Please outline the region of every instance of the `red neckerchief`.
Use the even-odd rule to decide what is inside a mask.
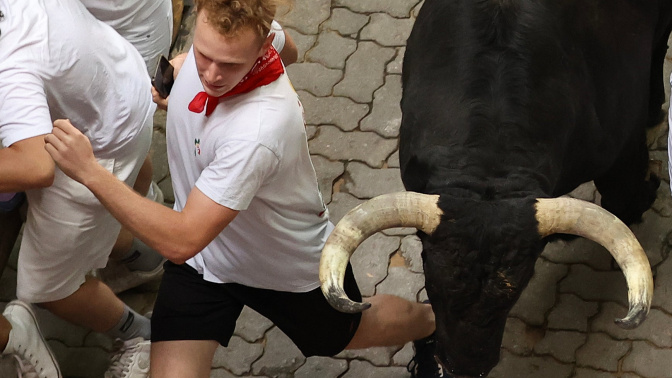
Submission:
[[[272,45],[263,56],[257,59],[252,68],[238,84],[228,92],[221,96],[217,97],[208,95],[206,92],[199,92],[189,104],[188,109],[193,112],[200,113],[205,109],[205,115],[208,116],[213,112],[220,99],[239,94],[246,93],[258,87],[269,84],[275,80],[284,73],[284,68],[278,53]]]

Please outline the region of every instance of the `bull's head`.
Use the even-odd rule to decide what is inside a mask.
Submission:
[[[343,289],[344,272],[350,256],[361,242],[377,231],[394,227],[415,227],[423,232],[423,256],[427,291],[436,316],[436,356],[447,371],[458,376],[485,376],[497,364],[506,317],[532,276],[534,263],[538,253],[519,257],[516,251],[541,247],[543,238],[555,233],[574,234],[596,241],[607,249],[621,268],[628,284],[629,312],[625,318],[615,320],[623,328],[633,328],[643,321],[649,311],[653,290],[653,281],[647,257],[629,228],[614,216],[598,206],[591,203],[569,198],[537,199],[535,203],[537,234],[521,238],[503,230],[499,242],[506,246],[498,252],[494,264],[492,255],[478,250],[484,246],[470,241],[463,235],[445,235],[445,231],[452,228],[447,224],[457,222],[454,218],[445,216],[437,204],[440,196],[405,192],[377,197],[351,210],[339,223],[328,239],[322,254],[320,272],[323,293],[333,307],[344,312],[362,312],[371,304],[350,301]],[[505,247],[514,240],[516,245]]]

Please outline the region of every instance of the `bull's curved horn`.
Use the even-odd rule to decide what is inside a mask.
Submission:
[[[349,300],[343,288],[345,272],[350,257],[360,243],[373,234],[384,229],[396,227],[415,227],[430,235],[439,224],[442,213],[437,204],[439,195],[429,195],[412,192],[401,192],[378,196],[354,208],[342,218],[328,238],[322,252],[319,273],[321,288],[326,298],[332,307],[342,312],[351,313],[361,312],[370,307],[370,303],[360,303]]]
[[[536,215],[539,226],[539,232],[542,237],[555,233],[564,233],[578,235],[599,243],[609,251],[623,272],[628,286],[629,310],[625,318],[614,320],[621,328],[630,329],[637,327],[646,317],[650,308],[653,292],[653,280],[648,259],[643,249],[630,229],[615,216],[602,208],[592,203],[571,198],[562,197],[551,199],[537,199],[536,208]]]

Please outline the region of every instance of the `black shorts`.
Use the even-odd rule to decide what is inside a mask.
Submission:
[[[361,314],[350,314],[342,313],[332,308],[325,299],[320,288],[304,293],[295,293],[253,288],[238,284],[230,283],[221,284],[205,281],[197,271],[187,264],[177,265],[169,261],[164,264],[165,271],[159,290],[151,320],[152,341],[197,340],[214,340],[226,347],[235,329],[236,322],[245,304],[270,320],[284,332],[297,346],[306,357],[317,355],[322,356],[332,356],[344,350],[356,332],[361,319]],[[358,288],[350,265],[347,266],[344,287],[347,294],[352,300],[361,301],[362,297]]]

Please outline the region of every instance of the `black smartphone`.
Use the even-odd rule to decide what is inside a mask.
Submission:
[[[152,84],[156,89],[162,98],[167,98],[172,88],[174,80],[173,73],[174,69],[168,60],[163,54],[159,58],[153,79],[152,80]]]

